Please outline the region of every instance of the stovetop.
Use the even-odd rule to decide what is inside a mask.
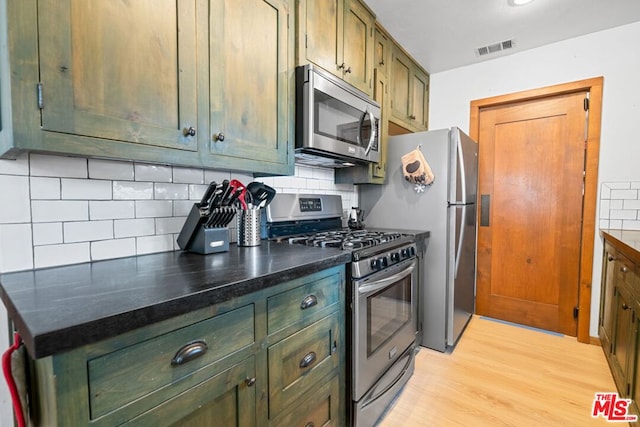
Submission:
[[[331,247],[336,247],[345,250],[361,249],[379,245],[397,240],[403,238],[404,234],[398,233],[367,230],[336,229],[338,230],[331,230],[314,233],[290,236],[278,239],[280,241],[285,241],[292,244],[303,244],[308,246]]]

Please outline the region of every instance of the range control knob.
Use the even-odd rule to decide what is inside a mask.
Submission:
[[[387,268],[389,265],[388,259],[385,255],[385,257],[382,257],[380,261],[381,261],[381,264],[382,268]]]
[[[411,246],[410,249],[410,254],[411,256],[415,256],[416,255],[416,251],[415,247]]]
[[[398,252],[392,252],[391,255],[391,261],[394,263],[396,263],[400,261],[400,253]]]
[[[379,270],[381,267],[381,260],[379,259],[372,259],[370,263],[371,269],[375,271],[375,270]]]
[[[405,248],[401,249],[401,257],[404,258],[408,258],[410,255],[409,249],[408,248]]]

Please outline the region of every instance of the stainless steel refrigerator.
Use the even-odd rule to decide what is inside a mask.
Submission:
[[[385,185],[359,185],[359,205],[364,211],[364,223],[368,229],[381,228],[425,230],[430,232],[421,270],[418,300],[418,329],[422,330],[421,346],[443,351],[455,345],[475,309],[476,243],[477,143],[455,126],[451,128],[390,137],[388,142],[387,159],[387,177]],[[404,179],[401,156],[419,147],[424,157],[432,169],[435,180],[421,191]]]

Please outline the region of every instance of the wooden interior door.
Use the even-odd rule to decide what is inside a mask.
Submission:
[[[584,107],[587,92],[577,92],[482,109],[479,118],[479,218],[478,241],[477,308],[479,314],[575,336],[577,332],[577,320],[573,309],[578,307],[584,184],[587,115]]]

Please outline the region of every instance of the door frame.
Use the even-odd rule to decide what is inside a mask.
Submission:
[[[486,108],[551,97],[576,92],[589,92],[589,101],[585,166],[584,191],[582,217],[579,280],[577,340],[583,343],[591,343],[590,329],[591,293],[592,287],[597,199],[598,171],[600,144],[603,77],[596,77],[588,79],[502,95],[471,101],[470,106],[470,124],[469,133],[472,138],[478,142],[480,111]]]

